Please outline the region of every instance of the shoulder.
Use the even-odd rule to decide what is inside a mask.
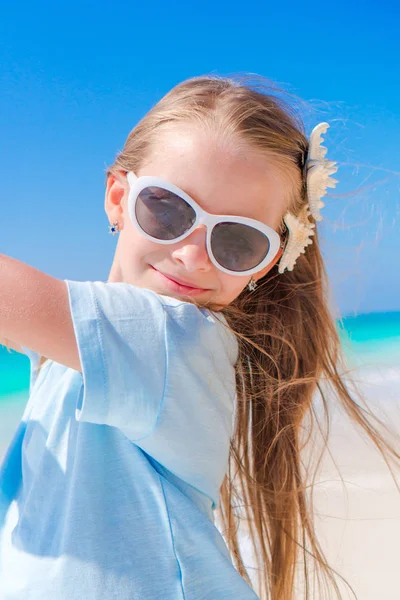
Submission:
[[[174,298],[163,296],[159,296],[159,300],[162,304],[169,320],[182,328],[182,338],[185,336],[192,347],[198,342],[210,352],[223,354],[228,360],[232,367],[237,363],[239,349],[237,337],[230,328],[225,317],[222,312],[215,312],[205,308],[200,308],[191,303],[180,301]]]
[[[192,328],[196,329],[204,343],[208,345],[210,350],[214,350],[218,348],[227,356],[232,366],[236,364],[238,357],[239,349],[237,337],[230,328],[226,319],[222,312],[215,312],[205,308],[199,308],[195,304],[164,295],[160,295],[152,291],[145,290],[154,295],[163,306],[165,311],[172,319],[186,327],[188,332],[191,336],[193,343],[197,337],[193,335]]]

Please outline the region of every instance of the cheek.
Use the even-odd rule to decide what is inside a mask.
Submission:
[[[135,227],[131,226],[125,227],[122,233],[123,234],[123,238],[122,242],[124,255],[129,255],[130,260],[134,260],[148,262],[146,259],[154,258],[154,256],[163,257],[165,254],[170,252],[171,246],[159,244],[149,240],[138,232]]]
[[[128,256],[131,260],[136,257],[140,260],[140,257],[147,253],[154,244],[148,240],[143,236],[132,226],[125,226],[123,230],[120,235],[120,241],[122,248],[124,256]]]
[[[222,290],[223,295],[231,301],[238,297],[242,291],[248,283],[249,277],[234,276],[223,273],[221,273],[220,279]]]

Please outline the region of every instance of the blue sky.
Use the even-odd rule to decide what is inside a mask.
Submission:
[[[324,220],[318,224],[335,298],[343,315],[363,312],[400,310],[400,282],[398,260],[400,256],[400,164],[398,146],[400,138],[400,95],[398,26],[400,9],[397,3],[346,2],[320,3],[214,2],[191,3],[175,2],[132,3],[114,2],[25,3],[3,5],[0,23],[0,137],[2,230],[0,252],[22,260],[54,276],[65,279],[107,281],[117,238],[108,234],[108,221],[104,211],[104,169],[112,162],[130,130],[149,109],[176,84],[189,77],[206,74],[226,75],[252,73],[264,76],[309,103],[304,115],[308,135],[315,124],[327,120],[331,126],[326,136],[328,158],[338,161],[340,182],[325,201]]]

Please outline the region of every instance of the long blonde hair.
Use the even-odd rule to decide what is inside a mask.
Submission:
[[[319,567],[325,586],[329,581],[337,596],[341,597],[335,578],[317,539],[313,522],[312,499],[308,497],[308,473],[302,473],[301,449],[301,432],[304,418],[313,414],[313,397],[318,390],[323,400],[325,416],[329,416],[321,381],[327,380],[347,415],[363,429],[384,457],[389,468],[389,458],[400,460],[400,456],[372,423],[372,419],[384,427],[379,419],[355,401],[347,388],[342,374],[345,363],[338,331],[328,303],[330,296],[329,284],[316,231],[313,242],[298,259],[293,271],[279,274],[275,265],[259,282],[257,289],[251,294],[246,287],[233,304],[221,310],[239,342],[239,358],[236,366],[237,408],[234,433],[231,442],[229,468],[220,490],[220,506],[218,516],[222,524],[222,531],[236,567],[250,585],[254,585],[244,564],[238,537],[238,521],[245,515],[258,571],[258,593],[273,600],[290,600],[294,599],[295,577],[300,554],[303,562],[305,597],[309,598],[309,564],[312,559]],[[182,82],[165,95],[142,119],[130,133],[122,150],[107,171],[107,176],[118,171],[138,171],[151,152],[160,128],[172,123],[194,123],[223,132],[245,142],[284,169],[290,183],[290,210],[295,215],[306,201],[300,166],[308,144],[301,118],[291,106],[276,94],[277,89],[258,77],[258,90],[244,84],[242,79],[202,76]],[[242,508],[240,517],[236,514],[239,503]]]

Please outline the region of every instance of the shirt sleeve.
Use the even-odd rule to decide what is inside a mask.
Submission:
[[[235,393],[234,365],[237,359],[236,340],[227,331],[215,314],[191,304],[125,283],[81,282],[65,280],[68,288],[71,312],[82,367],[83,387],[76,409],[76,420],[118,427],[125,436],[174,473],[210,496],[216,502],[219,488],[226,469],[231,435]]]
[[[134,286],[122,283],[82,282],[66,280],[68,289],[71,313],[81,365],[84,386],[76,410],[76,420],[119,427],[131,440],[145,435],[153,427],[162,398],[166,371],[165,330],[165,315],[162,304],[155,294]]]
[[[34,351],[26,347],[20,346],[29,359],[30,361],[30,393],[31,393],[37,377],[38,366],[39,366],[40,355]]]

